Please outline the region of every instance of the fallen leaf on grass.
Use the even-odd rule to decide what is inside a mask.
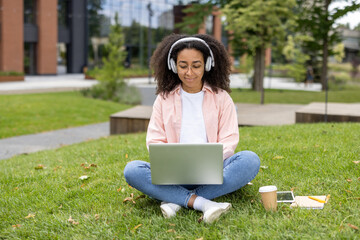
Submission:
[[[353,161],[353,163],[358,164],[360,163],[360,161]]]
[[[348,226],[353,229],[355,230],[359,230],[360,229],[356,226],[349,223],[348,222]]]
[[[95,167],[96,169],[97,165],[93,163],[91,164],[86,163],[82,163],[81,165],[85,170],[89,170],[91,167]]]
[[[352,179],[346,179],[346,181],[350,183],[351,181],[352,183]]]
[[[170,229],[165,232],[169,233],[176,233],[176,231],[174,229]]]
[[[135,232],[135,230],[139,228],[141,225],[142,227],[142,224],[138,224],[138,225],[134,227],[134,228],[130,231]]]
[[[122,188],[123,187],[119,187],[117,190],[117,192],[120,192]]]
[[[195,240],[203,240],[203,237],[199,238]]]
[[[80,223],[78,222],[77,222],[73,219],[72,219],[71,215],[70,218],[69,217],[68,222],[74,225],[78,225]]]
[[[18,228],[22,226],[23,225],[17,224],[16,225],[12,225],[13,228]]]
[[[346,192],[351,193],[352,193],[352,191],[348,190],[345,189]]]
[[[34,218],[35,216],[35,214],[33,214],[29,213],[28,216],[25,217],[25,219]]]
[[[126,154],[125,156],[126,160],[128,158],[128,154]]]
[[[125,198],[123,201],[123,203],[129,201],[131,201],[134,205],[136,202],[134,200],[134,194],[132,193],[131,192],[130,197]]]
[[[95,214],[95,219],[96,221],[100,219],[100,215],[99,214]]]
[[[57,170],[62,168],[62,166],[56,166],[53,170],[53,171],[57,171]]]
[[[169,223],[169,227],[170,226],[174,227],[176,225],[172,223]]]
[[[126,198],[122,201],[125,202],[130,201],[134,204],[136,203],[135,200],[137,200],[141,198],[145,198],[145,195],[140,195],[134,198],[134,194],[132,193],[129,195],[131,196]]]
[[[272,158],[272,160],[276,160],[283,159],[285,157],[281,156],[276,156]]]

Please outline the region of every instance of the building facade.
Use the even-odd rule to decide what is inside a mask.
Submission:
[[[27,74],[50,75],[57,74],[57,68],[59,56],[58,45],[66,46],[66,54],[65,58],[67,73],[78,73],[82,72],[83,67],[87,65],[87,0],[0,0],[0,71],[10,71],[23,72]]]

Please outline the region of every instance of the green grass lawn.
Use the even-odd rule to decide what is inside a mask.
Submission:
[[[315,92],[301,91],[279,90],[265,90],[264,96],[264,100],[265,104],[270,103],[298,104],[308,104],[312,102],[325,102],[325,92]],[[328,92],[328,101],[331,102],[347,103],[360,102],[360,88],[356,87],[352,88],[338,91],[332,90]],[[255,92],[251,90],[247,89],[232,89],[231,97],[233,98],[234,102],[243,103],[260,103],[261,96],[259,92]]]
[[[198,221],[202,213],[186,209],[180,210],[175,218],[163,219],[157,200],[146,197],[136,190],[129,187],[123,178],[123,169],[127,162],[136,159],[149,160],[145,142],[145,133],[114,136],[33,154],[19,156],[6,160],[0,161],[0,239],[200,239],[359,239],[360,217],[360,144],[360,125],[355,123],[337,124],[301,124],[271,127],[248,127],[240,128],[240,141],[237,150],[252,150],[260,156],[262,167],[252,186],[247,186],[240,190],[215,200],[232,202],[233,209],[211,226]],[[263,209],[258,191],[259,187],[265,185],[276,185],[279,190],[294,190],[295,195],[331,195],[330,199],[323,210],[292,209],[286,204],[279,205],[277,212],[267,212]],[[134,201],[123,201],[132,195]],[[84,175],[88,176],[88,180],[79,180]]]
[[[16,95],[0,95],[0,139],[20,135],[35,133],[52,130],[77,126],[108,121],[110,114],[129,108],[130,106],[107,101],[97,100],[83,97],[79,92],[64,92],[62,93],[28,94]]]

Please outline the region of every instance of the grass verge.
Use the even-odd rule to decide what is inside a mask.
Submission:
[[[265,104],[270,103],[298,104],[308,104],[312,102],[325,102],[325,92],[314,92],[302,91],[280,90],[265,90],[264,96],[264,100]],[[328,101],[330,102],[349,103],[360,102],[360,87],[353,87],[350,89],[340,90],[338,91],[332,90],[328,92]],[[232,89],[231,97],[233,98],[234,102],[243,103],[260,103],[261,96],[260,92],[256,92],[248,89]]]
[[[27,94],[19,95],[0,95],[0,139],[15,136],[65,128],[108,121],[110,114],[123,110],[131,106],[107,101],[85,98],[78,92],[63,92],[61,93]]]
[[[259,154],[261,161],[261,169],[252,186],[247,186],[238,191],[216,199],[216,201],[230,201],[233,205],[232,210],[211,226],[198,221],[201,212],[185,209],[180,210],[175,218],[163,219],[157,200],[146,197],[136,190],[129,187],[123,178],[123,169],[127,162],[136,159],[149,160],[145,143],[145,134],[120,135],[65,147],[55,150],[41,152],[0,161],[0,239],[184,239],[312,239],[353,239],[359,237],[360,217],[359,213],[360,203],[360,169],[359,124],[299,124],[288,126],[264,127],[248,127],[240,128],[240,143],[236,151],[248,149]],[[264,185],[276,185],[279,190],[294,190],[295,195],[332,195],[324,210],[291,209],[287,204],[279,205],[278,211],[273,213],[264,211],[257,188]],[[79,180],[82,175],[90,176],[87,180]],[[123,202],[127,197],[130,201]]]

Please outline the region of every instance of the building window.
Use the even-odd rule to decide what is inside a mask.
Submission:
[[[32,24],[36,24],[36,0],[24,0],[24,23]]]
[[[35,55],[36,49],[36,44],[34,43],[26,43],[25,41],[24,46],[24,70],[25,74],[29,74],[31,75],[36,74],[36,53]]]
[[[69,1],[67,0],[58,0],[58,8],[57,6],[58,14],[58,25],[61,26],[67,27],[68,25],[68,9]]]

